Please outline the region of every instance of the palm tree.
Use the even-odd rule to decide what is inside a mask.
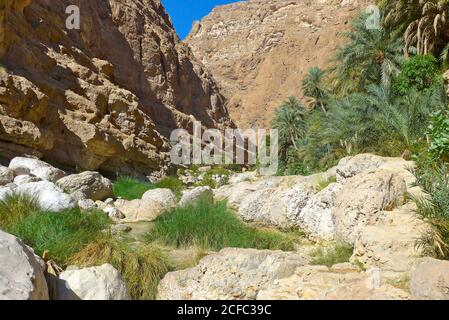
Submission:
[[[282,154],[287,155],[289,149],[292,145],[297,151],[298,147],[297,142],[301,137],[303,137],[306,131],[306,127],[305,116],[306,112],[304,107],[296,97],[290,97],[282,103],[280,107],[276,110],[275,117],[273,121],[273,128],[278,130],[279,134],[279,144]]]
[[[302,82],[302,89],[304,95],[310,98],[309,107],[315,108],[318,106],[326,113],[325,103],[329,96],[329,91],[325,87],[325,72],[317,67],[310,68],[306,77]]]
[[[403,45],[402,39],[398,38],[394,38],[390,31],[381,26],[379,29],[370,29],[366,28],[366,15],[361,15],[353,20],[351,31],[343,34],[349,41],[347,44],[339,48],[334,59],[336,65],[333,69],[334,77],[334,83],[337,91],[344,95],[353,92],[363,92],[368,84],[381,84],[385,87],[389,87],[391,83],[392,78],[399,73],[403,57],[402,51]]]
[[[436,49],[440,50],[449,40],[449,0],[402,0],[398,1],[382,1],[387,11],[386,23],[400,30],[405,30],[404,34],[405,48],[405,53],[408,54],[410,48],[413,46],[418,54],[428,54]]]

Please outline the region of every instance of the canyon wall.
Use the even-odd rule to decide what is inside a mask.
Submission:
[[[213,79],[200,62],[196,61],[190,49],[178,39],[168,15],[159,0],[61,0],[3,0],[0,7],[0,157],[7,160],[17,155],[30,155],[63,165],[85,170],[101,170],[112,173],[141,173],[148,174],[166,165],[168,146],[167,137],[174,128],[189,128],[194,120],[200,120],[206,127],[219,128],[232,126],[225,107],[225,102]],[[72,4],[79,5],[81,21],[79,30],[66,29],[66,7]]]

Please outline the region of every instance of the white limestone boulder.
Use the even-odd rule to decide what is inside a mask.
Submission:
[[[44,264],[42,260],[34,254],[33,250],[24,244],[17,238],[0,230],[0,300],[49,300],[47,283],[44,274]]]
[[[105,264],[98,267],[93,267],[76,270],[65,271],[60,274],[57,289],[57,300],[129,300],[130,298],[125,283],[117,270],[111,264]]]
[[[43,161],[37,159],[21,157],[17,157],[12,159],[9,165],[9,169],[13,170],[16,175],[28,175],[30,174],[44,180],[55,182],[65,176],[64,171],[58,169]]]

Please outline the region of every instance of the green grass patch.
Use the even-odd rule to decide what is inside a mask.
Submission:
[[[39,211],[35,200],[30,197],[19,195],[13,195],[8,197],[4,200],[0,201],[0,228],[6,231],[8,231],[15,225],[19,223],[24,219],[29,216]]]
[[[160,250],[151,246],[132,247],[128,242],[116,239],[108,231],[111,221],[103,212],[97,211],[86,213],[76,209],[68,210],[57,213],[51,212],[43,212],[38,210],[33,200],[27,197],[12,196],[0,203],[0,228],[18,237],[35,250],[36,254],[42,256],[47,250],[49,259],[53,260],[60,266],[76,265],[82,267],[88,267],[97,266],[108,263],[114,266],[124,278],[130,294],[133,299],[153,299],[156,295],[158,283],[169,270],[168,264]]]
[[[353,253],[353,249],[351,246],[344,244],[336,244],[328,248],[319,248],[314,251],[311,255],[313,259],[312,258],[311,265],[324,265],[330,267],[336,264],[341,263],[348,262]]]
[[[42,256],[45,250],[49,252],[49,258],[57,262],[58,264],[65,265],[68,258],[81,250],[90,243],[104,236],[103,230],[107,229],[110,223],[109,218],[102,212],[83,213],[78,209],[73,209],[57,213],[47,212],[35,212],[16,223],[9,229],[10,232],[20,238],[28,245],[32,247],[38,255]]]
[[[167,272],[170,271],[166,259],[160,250],[153,246],[141,246],[133,247],[129,244],[111,239],[102,239],[91,244],[70,259],[69,263],[83,267],[96,266],[108,263],[114,266],[122,276],[126,284],[131,298],[137,300],[147,300],[156,298],[158,284]]]
[[[170,189],[175,193],[177,197],[180,197],[182,192],[183,186],[182,182],[176,177],[167,177],[156,183],[144,182],[138,180],[138,179],[130,177],[120,177],[113,185],[113,190],[114,196],[118,198],[122,198],[126,200],[130,200],[141,199],[145,192],[149,190],[161,188],[165,188]]]
[[[127,200],[141,199],[144,193],[149,190],[153,188],[153,185],[149,182],[143,182],[131,177],[122,177],[117,179],[117,180],[113,185],[113,193],[115,197],[120,198]]]
[[[247,226],[236,216],[228,210],[225,202],[213,203],[201,200],[195,204],[180,208],[175,208],[158,218],[155,222],[152,231],[148,233],[146,237],[147,242],[157,241],[169,246],[173,246],[177,248],[184,247],[196,246],[202,249],[206,249],[219,250],[226,247],[253,248],[264,249],[294,250],[294,244],[299,240],[299,235],[295,233],[289,233],[285,234],[278,231],[270,230],[260,230]]]
[[[326,179],[324,178],[320,178],[317,182],[315,186],[316,193],[317,192],[319,192],[327,188],[331,184],[336,182],[336,176],[333,176]]]

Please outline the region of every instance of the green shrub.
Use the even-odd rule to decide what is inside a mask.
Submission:
[[[96,266],[108,263],[114,266],[122,276],[127,286],[128,291],[133,299],[139,300],[156,299],[157,287],[159,282],[169,270],[166,259],[160,250],[152,246],[141,246],[133,247],[129,244],[111,239],[102,239],[88,245],[81,251],[70,258],[68,262],[73,265],[84,267]]]
[[[353,249],[351,246],[344,244],[336,244],[331,247],[327,248],[319,248],[312,252],[312,258],[311,264],[316,265],[324,265],[330,267],[336,264],[341,263],[348,262],[353,253]]]
[[[30,197],[21,195],[13,195],[8,197],[4,200],[0,201],[0,229],[8,231],[15,225],[19,223],[24,219],[29,216],[37,212],[38,212],[38,207],[34,199]]]
[[[109,218],[102,212],[83,213],[78,208],[57,213],[43,212],[36,212],[13,224],[8,231],[21,239],[28,245],[34,249],[37,254],[41,256],[45,251],[49,251],[49,257],[58,263],[64,265],[68,258],[81,250],[90,243],[104,236],[103,230],[107,229],[110,222]]]
[[[416,178],[416,184],[428,195],[423,198],[414,198],[417,208],[416,212],[419,217],[430,224],[431,228],[423,235],[417,244],[423,249],[426,254],[439,258],[445,259],[449,258],[449,170],[448,166],[441,163],[437,159],[424,155],[417,159],[417,167],[414,171]]]
[[[213,204],[200,200],[198,203],[185,207],[173,209],[157,219],[152,230],[147,236],[147,242],[159,241],[166,245],[177,247],[182,247],[197,246],[203,249],[209,249],[218,250],[227,247],[292,250],[294,249],[294,243],[298,235],[290,233],[286,235],[278,231],[264,230],[260,230],[247,226],[228,210],[225,202],[221,202]]]
[[[405,61],[402,66],[400,74],[396,78],[393,83],[393,89],[396,94],[401,95],[405,95],[413,89],[420,91],[422,91],[433,86],[440,77],[436,58],[432,54],[426,55],[417,55]]]
[[[430,142],[429,150],[432,155],[437,158],[441,159],[445,162],[449,162],[449,110],[444,110],[442,111],[438,111],[434,113],[431,118],[431,123],[428,131],[428,135]]]

